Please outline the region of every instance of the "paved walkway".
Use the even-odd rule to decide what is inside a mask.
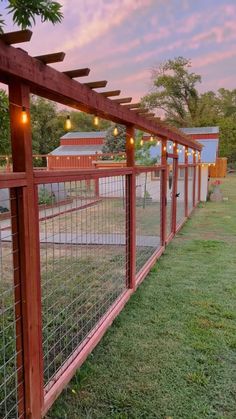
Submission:
[[[86,233],[82,234],[70,233],[51,234],[45,235],[44,233],[40,233],[40,243],[58,244],[65,245],[65,244],[84,245],[125,245],[126,241],[125,235],[121,234],[108,234]],[[138,246],[149,247],[158,247],[160,243],[160,238],[157,236],[137,236],[136,241]],[[5,242],[11,242],[12,238],[10,229],[5,229],[7,230],[0,231],[0,241]]]

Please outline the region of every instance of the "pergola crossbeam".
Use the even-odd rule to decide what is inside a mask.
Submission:
[[[92,89],[97,88],[101,88],[106,87],[106,86],[108,82],[109,81],[103,80],[102,81],[88,82],[87,82],[83,84]]]
[[[124,104],[128,103],[132,101],[132,97],[128,97],[124,98],[120,98],[112,100],[112,102],[114,102],[118,104]]]
[[[71,79],[79,77],[84,77],[89,75],[90,71],[90,69],[88,68],[81,68],[83,69],[78,69],[66,71],[62,72]]]
[[[62,62],[63,61],[65,57],[65,53],[63,52],[57,52],[59,53],[54,53],[50,54],[42,55],[34,57],[36,59],[44,63],[45,64],[49,64],[58,62]]]
[[[100,94],[107,98],[113,96],[119,96],[121,92],[121,90],[116,90],[112,91],[102,92]]]
[[[32,36],[32,31],[31,31],[27,29],[25,30],[16,31],[0,34],[0,40],[1,40],[6,44],[8,45],[21,43],[30,41]]]
[[[141,104],[139,103],[134,103],[132,104],[127,104],[121,105],[125,108],[130,109],[136,109],[141,107]]]

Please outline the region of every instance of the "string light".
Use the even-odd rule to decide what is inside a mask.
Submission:
[[[115,126],[113,132],[114,136],[117,136],[118,134],[118,129],[116,125]]]
[[[134,143],[134,138],[132,136],[130,139],[130,144],[133,145]]]
[[[28,116],[26,110],[26,109],[23,105],[22,109],[21,118],[22,123],[25,124],[28,122]]]
[[[157,143],[157,145],[160,145],[160,140],[158,140]]]
[[[154,140],[153,136],[151,136],[150,139],[151,142],[155,141]]]
[[[163,150],[166,151],[166,146],[164,146]]]
[[[142,146],[143,146],[143,142],[144,144],[143,139],[141,139],[140,144]]]
[[[68,132],[72,127],[71,120],[70,119],[70,115],[68,115],[66,119],[65,126],[65,128]]]
[[[94,120],[93,121],[95,126],[98,126],[99,124],[99,118],[96,114],[94,117]]]
[[[177,146],[176,145],[175,141],[173,144],[173,147]]]

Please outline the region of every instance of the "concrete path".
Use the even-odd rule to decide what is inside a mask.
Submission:
[[[124,234],[111,234],[85,233],[81,234],[71,233],[50,234],[46,235],[44,233],[40,233],[40,243],[56,244],[67,245],[67,244],[82,245],[125,245],[126,239]],[[160,238],[157,236],[137,236],[136,240],[137,246],[152,247],[158,247],[160,243]],[[7,230],[0,231],[0,241],[5,242],[11,242],[12,238],[10,229],[5,229]]]

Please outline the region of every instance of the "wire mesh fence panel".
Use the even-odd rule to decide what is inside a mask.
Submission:
[[[188,212],[190,213],[192,211],[193,207],[193,187],[194,175],[194,171],[193,167],[188,167]]]
[[[125,176],[115,176],[83,181],[78,181],[63,183],[55,183],[39,186],[39,195],[44,196],[45,202],[39,205],[42,291],[43,334],[44,372],[44,381],[47,391],[51,388],[61,367],[65,368],[72,359],[75,350],[81,347],[93,329],[112,305],[123,293],[127,287],[126,280],[126,205]]]
[[[199,199],[198,200],[199,194],[199,165],[197,165],[196,168],[196,181],[195,196],[195,203],[197,203]]]
[[[157,169],[153,171],[142,173],[136,176],[136,271],[138,272],[160,246],[160,195],[161,171]]]
[[[4,189],[0,189],[0,419],[24,418],[23,381],[23,372],[22,359],[23,355],[22,346],[22,333],[21,324],[22,320],[21,313],[21,293],[20,289],[18,242],[16,212],[16,196],[14,190]]]
[[[167,196],[166,215],[166,233],[167,237],[171,234],[172,230],[172,221],[173,201],[173,159],[168,159],[168,163],[167,178]]]
[[[179,167],[178,170],[177,190],[177,204],[176,221],[178,227],[184,220],[185,216],[185,168],[183,167]]]

